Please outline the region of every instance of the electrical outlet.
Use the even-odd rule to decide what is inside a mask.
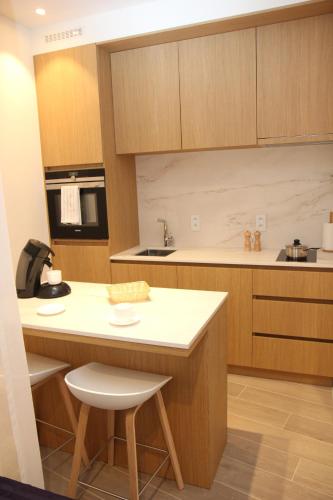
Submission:
[[[200,216],[198,215],[192,215],[191,218],[191,230],[194,231],[200,231]]]
[[[256,230],[261,231],[266,231],[266,215],[264,214],[260,214],[262,215],[256,215]]]

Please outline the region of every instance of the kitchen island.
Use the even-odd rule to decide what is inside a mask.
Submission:
[[[209,488],[222,455],[226,439],[226,312],[225,303],[228,293],[156,288],[151,288],[149,300],[134,305],[141,320],[134,325],[118,327],[109,324],[111,307],[105,285],[71,282],[72,294],[52,301],[63,303],[67,309],[62,314],[47,317],[38,315],[36,309],[47,301],[35,298],[19,300],[20,313],[27,351],[68,361],[73,368],[94,361],[134,369],[169,375],[173,378],[163,391],[185,483]],[[154,407],[151,400],[138,413],[137,441],[161,448],[164,444]],[[39,417],[65,427],[69,425],[57,399],[56,386],[51,389],[50,385],[41,388],[37,398],[36,411]],[[106,416],[104,412],[97,410],[93,412],[88,433],[88,452],[92,456],[106,435]],[[139,466],[142,471],[151,472],[161,460],[155,453],[145,451],[139,454]],[[116,449],[115,461],[119,464],[126,465],[126,449],[121,443]],[[41,437],[43,444],[53,447],[59,444],[57,436],[46,432]],[[124,436],[124,424],[120,412],[116,424],[116,435]],[[163,470],[163,474],[172,477],[171,470]]]

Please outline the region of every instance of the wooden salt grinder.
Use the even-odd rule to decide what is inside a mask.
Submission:
[[[251,232],[248,230],[244,232],[244,251],[250,251],[252,250],[251,241]]]
[[[254,242],[254,251],[261,251],[261,235],[260,231],[255,231],[254,234],[255,241]]]

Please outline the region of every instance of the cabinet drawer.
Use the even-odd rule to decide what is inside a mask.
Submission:
[[[300,302],[285,301],[263,300],[258,299],[253,301],[253,332],[288,336],[314,338],[333,340],[333,304],[304,303]]]
[[[253,272],[253,294],[262,296],[289,297],[328,300],[333,300],[333,272],[327,272],[309,271],[269,270],[260,269]]]
[[[329,377],[333,376],[333,344],[321,342],[305,341],[290,339],[280,339],[265,337],[253,336],[253,367],[258,368],[282,371],[293,373],[306,374]]]

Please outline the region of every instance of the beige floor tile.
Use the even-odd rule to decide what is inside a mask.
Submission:
[[[223,483],[231,487],[235,487],[262,500],[328,500],[329,497],[321,493],[309,489],[303,486],[278,476],[247,465],[235,460],[225,457],[222,461],[216,476],[216,481],[223,481]]]
[[[228,395],[236,397],[237,396],[245,389],[245,386],[240,384],[234,383],[228,380],[227,391],[228,391]]]
[[[333,406],[333,402],[331,388],[315,386],[285,381],[244,376],[240,375],[229,374],[227,379],[232,382],[262,389],[273,392],[287,395],[319,404]]]
[[[228,419],[228,425],[229,431],[240,437],[258,442],[264,445],[269,446],[311,460],[327,465],[333,466],[333,445],[287,430],[257,422],[252,420],[241,417],[235,415],[229,414]]]
[[[175,482],[159,478],[154,481],[154,485],[160,490],[171,496],[169,498],[176,498],[182,500],[251,500],[255,498],[245,493],[243,493],[222,483],[214,482],[212,486],[209,490],[188,485],[185,485],[184,490],[180,491],[178,490]]]
[[[247,386],[240,396],[241,399],[251,402],[256,402],[257,404],[276,409],[282,409],[288,412],[307,417],[312,418],[333,424],[333,411],[331,406],[325,405],[321,405],[293,397],[275,393]]]
[[[256,404],[256,400],[250,401],[237,398],[229,397],[228,400],[228,411],[235,415],[244,416],[248,418],[256,420],[260,422],[266,423],[270,425],[274,425],[279,427],[283,427],[286,423],[290,415],[290,413]]]
[[[304,485],[322,492],[333,497],[333,468],[304,459],[300,459],[299,465],[298,466],[294,477],[294,481]]]
[[[258,467],[269,472],[274,473],[286,478],[291,479],[295,471],[297,465],[299,461],[299,457],[264,445],[259,442],[255,442],[250,440],[241,438],[229,432],[228,441],[225,449],[224,456],[236,459],[254,467]]]
[[[318,440],[333,444],[333,425],[304,417],[296,415],[291,415],[285,427],[285,429],[302,434],[309,436]]]

